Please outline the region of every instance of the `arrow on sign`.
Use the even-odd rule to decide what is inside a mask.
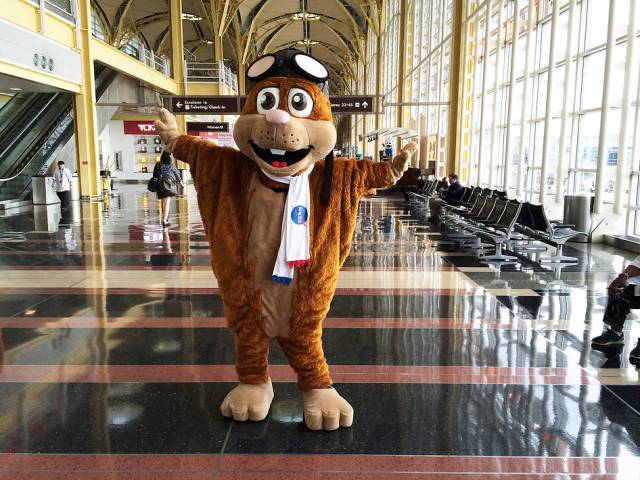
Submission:
[[[362,101],[362,106],[365,108],[367,108],[368,104],[365,100],[363,103]]]
[[[178,108],[181,108],[183,104],[181,102],[177,102],[176,105]]]

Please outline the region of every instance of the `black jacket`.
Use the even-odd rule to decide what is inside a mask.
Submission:
[[[441,194],[441,197],[446,200],[457,200],[461,197],[463,186],[457,181],[449,185]]]

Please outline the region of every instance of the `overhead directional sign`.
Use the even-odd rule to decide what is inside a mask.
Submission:
[[[234,114],[239,112],[238,105],[238,96],[173,96],[171,99],[171,105],[173,113],[192,114]]]
[[[170,99],[171,110],[176,114],[200,114],[204,115],[217,114],[237,114],[241,112],[246,100],[246,96],[172,96]],[[361,114],[374,113],[374,96],[329,96],[333,113],[350,114]]]
[[[366,113],[374,113],[374,96],[330,96],[331,108],[333,113],[357,113],[361,114]]]

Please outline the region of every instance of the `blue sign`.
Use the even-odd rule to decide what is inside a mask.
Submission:
[[[308,216],[308,212],[305,206],[299,205],[293,208],[291,213],[291,217],[294,223],[300,225],[306,223]]]
[[[389,142],[385,145],[384,152],[384,156],[388,158],[392,157],[393,155],[393,147],[391,143]]]

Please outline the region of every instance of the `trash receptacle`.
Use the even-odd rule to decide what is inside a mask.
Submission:
[[[594,197],[586,195],[568,195],[564,197],[564,209],[563,222],[569,224],[575,225],[575,230],[587,233],[587,237],[579,236],[573,241],[588,242],[592,238],[588,235],[591,231],[592,221],[593,205]]]
[[[77,174],[73,176],[73,179],[71,187],[71,201],[76,201],[80,200],[80,188],[79,177]]]
[[[49,205],[61,202],[57,195],[54,186],[54,181],[53,176],[47,175],[36,175],[32,177],[32,197],[34,205]]]

